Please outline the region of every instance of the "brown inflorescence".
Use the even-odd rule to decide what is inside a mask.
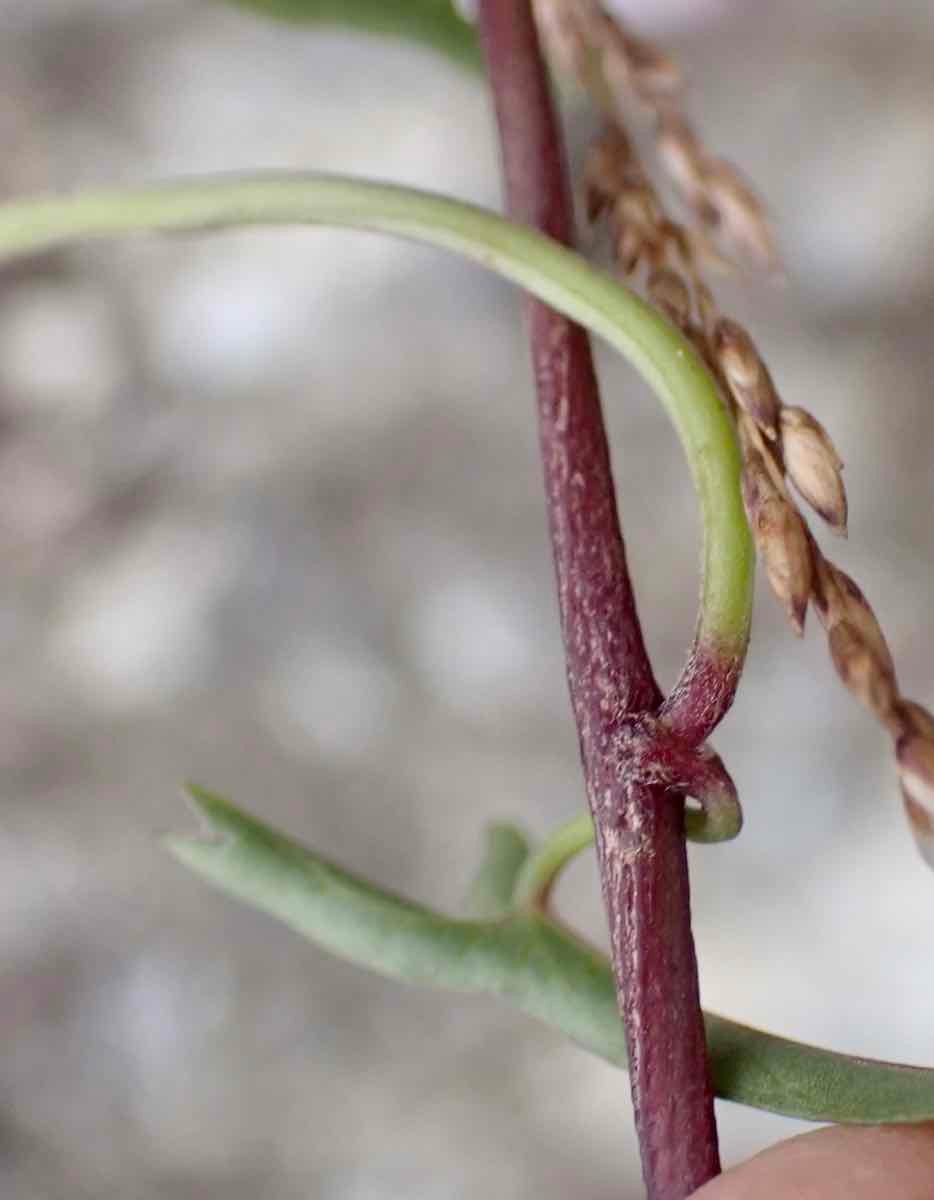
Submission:
[[[722,376],[733,399],[748,414],[771,441],[777,440],[781,404],[768,370],[749,334],[738,322],[721,317],[714,327],[713,350]]]
[[[589,219],[603,218],[609,226],[618,269],[635,282],[642,268],[647,297],[684,333],[705,360],[736,423],[743,464],[743,496],[752,534],[771,586],[796,632],[802,633],[808,605],[813,604],[827,633],[829,654],[840,679],[893,737],[905,808],[922,855],[934,867],[934,717],[921,706],[901,696],[890,651],[874,613],[857,585],[822,555],[788,486],[838,534],[847,534],[847,504],[842,461],[825,427],[803,408],[784,404],[753,338],[741,324],[722,315],[703,276],[706,267],[724,264],[716,244],[745,262],[772,270],[778,265],[775,244],[763,204],[734,166],[709,152],[684,111],[684,77],[663,51],[623,29],[595,0],[536,0],[536,13],[548,51],[591,93],[607,124],[591,147],[584,178]],[[686,223],[672,219],[625,126],[634,107],[647,110],[654,125],[654,150],[661,173],[688,213]]]
[[[768,469],[763,455],[755,448],[747,452],[741,483],[744,505],[755,544],[773,590],[782,602],[790,622],[798,633],[803,631],[806,612],[812,589],[813,563],[809,538],[800,514]]]
[[[847,500],[841,472],[844,465],[823,426],[808,411],[796,406],[782,406],[780,414],[781,439],[786,471],[800,494],[834,531],[845,535],[847,526]]]

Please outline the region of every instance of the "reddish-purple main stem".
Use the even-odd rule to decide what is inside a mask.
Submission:
[[[661,699],[644,644],[626,563],[599,395],[587,335],[578,327],[540,303],[528,301],[529,335],[536,383],[548,516],[554,556],[569,688],[579,736],[587,793],[595,823],[601,882],[610,925],[612,956],[630,1058],[630,1076],[644,1175],[650,1200],[683,1200],[720,1170],[693,941],[682,800],[637,782],[627,768],[624,716],[656,710]],[[498,122],[510,216],[568,244],[573,242],[573,219],[562,147],[529,0],[480,0],[479,26]]]

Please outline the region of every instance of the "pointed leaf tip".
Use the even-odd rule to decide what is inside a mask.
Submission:
[[[248,819],[234,805],[219,794],[191,782],[185,782],[184,788],[190,807],[201,824],[201,841],[213,843],[222,840],[224,835],[232,835],[241,831],[244,821]]]
[[[238,829],[237,810],[219,795],[190,782],[186,782],[183,786],[189,806],[198,822],[198,828],[190,833],[174,833],[163,836],[161,840],[164,847],[176,860],[196,871],[204,868],[217,851],[228,846]]]

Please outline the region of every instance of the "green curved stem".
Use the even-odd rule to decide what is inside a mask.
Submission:
[[[513,904],[520,908],[529,907],[545,909],[550,894],[561,872],[575,856],[594,844],[593,821],[588,811],[571,818],[548,834],[537,850],[530,854],[526,848],[526,855],[514,882]],[[685,810],[685,835],[688,840],[701,844],[709,844],[732,839],[739,833],[740,827],[732,816],[725,820],[712,819],[701,809],[688,805]]]
[[[490,993],[508,1000],[610,1062],[625,1067],[626,1053],[610,966],[603,956],[542,914],[525,912],[494,920],[452,919],[363,881],[267,827],[216,796],[194,788],[191,795],[206,825],[203,837],[172,837],[167,846],[176,858],[206,880],[271,915],[330,952],[382,974],[412,983]],[[871,1123],[934,1119],[934,1070],[849,1057],[784,1039],[708,1014],[705,1019],[713,1082],[719,1097],[805,1120]]]
[[[747,643],[751,611],[753,563],[751,543],[740,499],[739,460],[733,429],[707,370],[688,342],[649,305],[577,254],[531,230],[514,225],[483,209],[413,189],[321,175],[261,176],[209,180],[17,202],[0,207],[0,261],[81,238],[139,231],[175,231],[255,224],[306,224],[338,226],[389,233],[452,250],[494,271],[603,338],[631,362],[657,393],[675,426],[689,462],[699,500],[704,533],[703,578],[698,637],[728,653],[742,654]]]
[[[573,857],[592,845],[594,841],[593,819],[588,811],[568,820],[548,834],[537,850],[528,856],[516,880],[514,899],[515,907],[545,910],[549,896],[561,872]]]
[[[257,11],[265,15],[293,22],[344,27],[378,35],[386,35],[411,39],[439,51],[457,63],[476,68],[481,64],[475,28],[457,12],[451,0],[231,0],[236,6]]]

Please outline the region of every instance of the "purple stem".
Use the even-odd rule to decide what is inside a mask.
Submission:
[[[571,699],[578,730],[587,793],[597,832],[598,862],[610,927],[613,964],[630,1057],[630,1078],[644,1175],[650,1200],[683,1200],[720,1170],[692,934],[682,799],[637,781],[626,751],[624,716],[657,710],[661,697],[647,655],[628,574],[598,390],[587,336],[582,330],[542,304],[528,300],[529,334],[537,393],[545,487]],[[496,110],[510,216],[568,244],[573,242],[573,218],[561,143],[529,0],[480,0],[479,29]],[[692,715],[706,706],[680,700],[678,708],[691,730],[703,728],[706,718]]]
[[[732,704],[745,661],[745,650],[725,652],[697,637],[678,680],[662,704],[659,714],[671,731],[687,742],[696,745],[705,740],[722,719]]]

